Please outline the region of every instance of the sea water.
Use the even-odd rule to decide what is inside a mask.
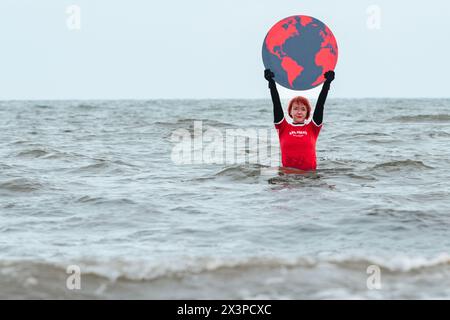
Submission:
[[[317,144],[318,171],[306,173],[287,173],[279,170],[279,154],[270,99],[257,100],[51,101],[0,101],[0,298],[136,299],[309,299],[450,298],[450,99],[329,99],[325,107],[324,123]],[[226,144],[228,135],[245,135],[241,145]]]

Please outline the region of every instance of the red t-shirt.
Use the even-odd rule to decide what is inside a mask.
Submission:
[[[318,126],[312,121],[306,124],[289,124],[284,117],[283,120],[275,125],[279,136],[283,167],[290,167],[305,170],[316,170],[317,165],[316,160],[316,142],[322,125]]]

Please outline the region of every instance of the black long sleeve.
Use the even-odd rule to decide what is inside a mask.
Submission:
[[[325,82],[322,87],[322,89],[319,95],[319,97],[316,104],[313,116],[313,120],[316,125],[321,125],[323,121],[323,117],[324,107],[328,92],[330,88],[330,82],[326,81]]]
[[[270,81],[269,82],[269,86],[271,94],[272,101],[273,103],[274,123],[278,123],[283,120],[284,116],[284,114],[281,103],[278,91],[277,92],[276,84],[274,80]]]

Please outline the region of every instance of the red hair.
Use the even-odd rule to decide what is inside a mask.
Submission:
[[[293,106],[294,103],[301,104],[305,106],[306,106],[307,110],[306,119],[308,119],[310,115],[311,111],[311,107],[308,99],[304,97],[300,96],[299,96],[292,98],[288,105],[288,113],[291,118],[292,118],[291,114],[291,110]]]

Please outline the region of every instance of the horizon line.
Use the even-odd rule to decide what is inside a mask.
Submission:
[[[29,99],[22,98],[18,98],[6,99],[0,98],[0,102],[17,101],[143,101],[166,100],[270,100],[270,95],[269,97],[251,98],[209,98],[211,97],[203,98],[27,98]],[[352,100],[374,99],[372,100],[381,99],[389,99],[396,100],[400,99],[409,100],[436,99],[450,99],[450,95],[449,97],[395,97],[390,97],[328,97],[327,100],[334,100],[340,99],[347,100],[354,99]],[[283,100],[286,100],[290,98],[280,98]]]

